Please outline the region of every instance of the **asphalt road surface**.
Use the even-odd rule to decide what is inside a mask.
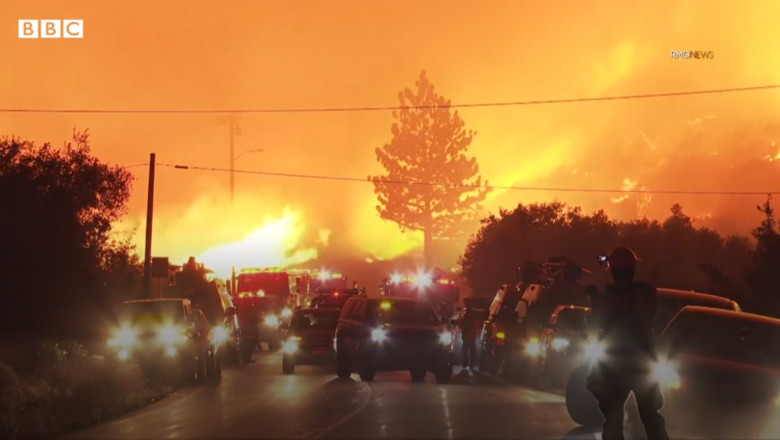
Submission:
[[[337,379],[331,370],[312,367],[298,367],[294,375],[282,375],[280,354],[260,354],[256,363],[225,369],[221,383],[188,389],[137,412],[68,437],[78,439],[140,439],[176,438],[197,439],[283,438],[296,439],[371,439],[375,438],[410,439],[449,439],[462,438],[485,439],[600,439],[602,435],[578,427],[568,416],[561,396],[506,385],[481,375],[469,376],[467,372],[460,372],[449,385],[437,385],[430,376],[425,383],[412,383],[408,372],[380,373],[372,383]],[[626,438],[644,438],[637,424],[628,422]],[[672,431],[672,437],[694,438],[690,431],[684,434]]]

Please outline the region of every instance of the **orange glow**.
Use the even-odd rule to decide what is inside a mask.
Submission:
[[[208,267],[215,271],[218,276],[229,277],[233,267],[239,268],[248,267],[284,267],[309,261],[317,257],[317,250],[312,248],[299,248],[300,240],[304,228],[300,220],[300,214],[293,212],[286,212],[282,218],[267,220],[264,225],[247,234],[241,241],[215,246],[202,253],[198,258]]]
[[[0,1],[0,16],[7,18],[0,40],[0,51],[18,67],[0,72],[0,94],[5,108],[202,109],[353,107],[395,105],[398,92],[412,84],[424,67],[437,90],[454,103],[575,98],[750,86],[780,82],[780,29],[776,24],[780,2],[743,3],[724,0],[662,4],[654,0],[637,0],[630,8],[595,0],[572,2],[564,11],[552,2],[479,1],[371,2],[336,0],[325,2],[163,2],[148,0],[112,0],[110,9],[92,0]],[[482,175],[494,185],[625,189],[626,178],[638,189],[771,190],[780,185],[778,131],[770,127],[780,109],[780,92],[756,92],[586,103],[459,109],[467,128],[477,132],[471,147]],[[236,174],[234,205],[230,204],[228,173],[157,168],[153,254],[184,262],[190,255],[201,256],[224,277],[230,265],[285,265],[316,258],[315,247],[355,254],[363,261],[380,261],[408,255],[418,257],[424,240],[418,231],[401,232],[396,225],[378,218],[372,185],[366,183]],[[240,155],[236,169],[363,178],[380,172],[373,150],[390,140],[391,113],[378,112],[269,113],[241,115],[241,134],[235,138],[235,155],[262,147],[264,153]],[[213,114],[156,115],[0,113],[1,133],[58,145],[70,136],[73,127],[91,129],[94,154],[113,164],[143,164],[154,151],[161,163],[227,168],[230,162],[228,128]],[[556,198],[589,211],[604,207],[612,218],[665,217],[672,203],[679,202],[692,217],[728,218],[729,227],[745,233],[759,221],[753,207],[764,198],[586,193],[498,189],[483,203],[487,212]],[[85,20],[83,40],[17,40],[16,19],[73,18]],[[138,177],[126,220],[117,225],[117,233],[128,233],[143,252],[147,173],[145,166],[130,169]],[[274,223],[289,204],[306,233],[270,233],[262,219]],[[714,60],[670,60],[670,50],[714,51]],[[453,253],[437,264],[446,267],[456,264],[457,254]],[[390,28],[404,28],[401,34],[387,34]]]

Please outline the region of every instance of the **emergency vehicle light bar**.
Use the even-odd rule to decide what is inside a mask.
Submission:
[[[244,274],[259,273],[280,273],[284,272],[284,268],[244,268],[240,270],[240,273]]]

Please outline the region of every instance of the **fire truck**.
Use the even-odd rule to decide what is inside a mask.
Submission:
[[[381,289],[383,295],[400,297],[423,298],[428,299],[443,319],[450,320],[454,315],[456,306],[460,297],[460,292],[455,275],[437,268],[430,273],[420,273],[409,276],[394,274],[388,279],[384,280]]]
[[[344,290],[348,288],[348,278],[344,275],[340,273],[327,271],[328,270],[323,270],[319,271],[315,271],[311,273],[310,293],[315,294],[320,289],[325,289]]]
[[[234,301],[242,334],[247,338],[253,338],[255,343],[252,348],[260,346],[263,342],[267,343],[270,350],[275,350],[281,347],[282,337],[282,323],[292,315],[292,310],[290,306],[291,294],[290,278],[288,273],[282,269],[276,268],[245,268],[240,271],[236,278],[236,288],[234,293]]]

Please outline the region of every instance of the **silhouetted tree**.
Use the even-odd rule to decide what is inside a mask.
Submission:
[[[111,225],[124,214],[131,189],[132,176],[126,169],[102,163],[90,153],[87,132],[74,132],[73,140],[61,149],[53,148],[49,143],[38,147],[31,142],[10,138],[0,140],[0,269],[1,289],[0,330],[18,335],[41,333],[47,335],[61,336],[65,329],[76,331],[96,326],[84,317],[91,316],[104,305],[105,271],[122,253],[129,252],[130,248],[118,246],[110,240]]]
[[[765,216],[760,225],[753,232],[753,236],[756,240],[756,245],[752,255],[752,267],[748,275],[748,280],[751,290],[753,308],[764,314],[780,316],[780,295],[778,295],[778,286],[780,286],[780,272],[778,268],[780,264],[780,235],[777,230],[776,225],[775,211],[771,204],[771,195],[765,203],[756,208]]]
[[[477,295],[492,295],[500,284],[515,281],[516,267],[527,261],[541,262],[555,255],[566,255],[594,272],[582,281],[599,284],[611,281],[606,273],[598,267],[595,258],[599,252],[606,252],[618,245],[626,245],[638,252],[642,260],[638,267],[638,277],[661,287],[695,290],[742,299],[743,286],[740,282],[749,259],[750,244],[745,237],[730,237],[726,241],[714,231],[695,228],[690,218],[684,214],[681,206],[675,204],[671,210],[671,216],[662,222],[644,219],[627,222],[612,222],[602,210],[588,216],[577,209],[556,202],[549,204],[520,205],[513,211],[501,210],[498,216],[492,215],[482,220],[482,226],[469,242],[460,262],[464,277]]]
[[[413,91],[408,88],[398,95],[401,109],[392,113],[397,122],[392,125],[392,140],[376,151],[377,159],[388,173],[383,176],[371,176],[379,202],[377,209],[382,218],[396,222],[402,230],[421,230],[425,235],[424,249],[426,266],[432,267],[432,243],[434,238],[462,233],[462,223],[474,217],[488,191],[487,182],[483,185],[476,158],[468,158],[466,154],[475,132],[465,130],[463,121],[457,111],[451,112],[451,102],[437,93],[423,70],[416,84],[417,90]]]

